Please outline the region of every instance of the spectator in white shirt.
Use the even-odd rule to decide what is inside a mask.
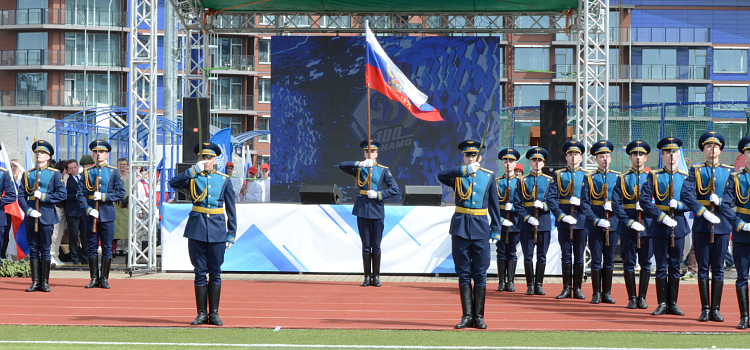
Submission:
[[[260,181],[263,187],[263,202],[270,202],[270,178],[269,176],[270,172],[270,168],[269,164],[265,163],[261,165],[261,177]]]
[[[233,175],[235,168],[233,162],[227,162],[226,167],[226,175],[230,176],[230,181],[232,184],[235,195],[235,201],[242,201],[241,193],[241,189],[243,185],[242,172],[240,171],[238,176]]]
[[[260,181],[256,181],[257,172],[257,168],[253,166],[249,168],[247,178],[240,192],[240,196],[242,199],[242,201],[249,202],[263,202],[263,189]]]

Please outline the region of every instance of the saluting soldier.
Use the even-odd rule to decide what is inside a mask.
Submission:
[[[37,291],[50,292],[49,281],[49,276],[51,261],[50,247],[54,225],[60,222],[55,207],[56,203],[64,201],[67,197],[67,193],[59,171],[54,168],[48,167],[48,163],[55,150],[50,143],[41,139],[32,144],[32,150],[36,155],[36,167],[28,170],[23,173],[21,184],[23,191],[18,197],[20,207],[26,214],[24,221],[29,249],[32,284],[26,291],[30,292]]]
[[[640,206],[638,197],[642,190],[642,186],[646,184],[649,174],[643,170],[651,147],[644,141],[636,140],[626,145],[626,150],[632,165],[631,169],[618,177],[617,182],[612,193],[612,206],[614,215],[618,218],[616,233],[620,237],[621,254],[623,261],[624,277],[628,300],[627,309],[644,309],[648,308],[646,301],[651,272],[651,259],[653,255],[653,251],[648,229],[651,224],[651,216],[643,215],[643,211]],[[637,261],[640,265],[639,287],[636,298],[635,267]]]
[[[10,172],[7,169],[0,167],[0,247],[3,247],[3,233],[6,226],[12,224],[6,221],[5,206],[15,202],[18,196],[15,183]],[[4,266],[1,259],[0,261],[0,267]],[[2,150],[2,146],[0,144],[0,150]],[[4,251],[2,255],[4,256]]]
[[[364,280],[361,286],[373,286],[380,287],[381,243],[385,217],[383,200],[399,194],[400,192],[397,184],[387,167],[377,163],[378,150],[382,143],[376,140],[371,140],[368,147],[368,139],[360,142],[360,146],[364,151],[364,161],[350,161],[341,163],[339,167],[345,172],[357,178],[356,189],[358,194],[352,212],[357,218],[358,230],[361,238],[364,275]]]
[[[656,145],[662,152],[662,160],[664,167],[651,173],[646,182],[642,187],[639,204],[652,220],[651,224],[648,228],[652,244],[657,267],[656,278],[656,288],[658,305],[651,315],[671,314],[680,316],[684,314],[677,305],[680,277],[680,265],[685,236],[690,232],[684,213],[690,210],[681,200],[681,192],[687,173],[678,170],[677,164],[682,141],[674,137],[665,137]],[[672,210],[675,216],[669,215]]]
[[[516,150],[507,148],[499,152],[498,158],[501,159],[504,175],[496,179],[496,184],[504,229],[504,236],[496,241],[497,265],[499,280],[497,291],[515,292],[514,282],[517,263],[517,248],[520,238],[520,230],[518,226],[518,218],[513,206],[513,200],[516,188],[517,178],[515,175],[515,165],[521,154]]]
[[[441,171],[438,175],[439,181],[455,190],[455,212],[451,220],[449,232],[452,236],[452,254],[456,271],[459,277],[459,286],[463,315],[460,322],[454,328],[461,329],[472,326],[481,329],[486,329],[484,314],[487,270],[490,264],[490,250],[489,243],[490,237],[500,237],[500,222],[502,222],[495,180],[493,172],[480,167],[481,156],[479,154],[481,143],[475,140],[464,140],[457,148],[463,152],[463,166]],[[486,216],[489,212],[491,224]],[[472,279],[475,285],[472,291]]]
[[[555,299],[571,298],[586,299],[581,290],[584,271],[584,255],[587,238],[587,232],[585,224],[586,217],[580,207],[580,196],[584,178],[588,172],[580,167],[582,155],[585,150],[584,144],[574,140],[565,142],[563,149],[566,154],[567,168],[556,170],[545,201],[556,219],[558,231],[558,241],[561,247],[562,272],[563,280],[563,290]],[[571,227],[573,231],[573,237],[569,234]],[[574,284],[571,292],[571,280]]]
[[[194,267],[194,288],[198,315],[191,323],[191,325],[209,324],[219,326],[224,325],[218,314],[221,290],[221,266],[224,260],[225,251],[235,242],[237,224],[234,192],[230,177],[216,171],[216,158],[222,154],[219,146],[210,142],[195,145],[194,151],[200,159],[195,165],[184,172],[173,177],[169,185],[175,189],[187,189],[193,204],[183,237],[188,238],[188,249],[191,262]],[[205,278],[208,272],[210,278]]]
[[[545,273],[547,254],[550,242],[552,222],[548,206],[544,201],[548,187],[553,178],[541,172],[548,154],[544,148],[534,147],[526,152],[525,157],[529,160],[530,170],[529,174],[520,178],[517,182],[514,197],[514,207],[518,220],[518,225],[521,231],[521,243],[524,256],[524,268],[527,285],[526,295],[545,295],[543,288],[543,282]],[[534,271],[533,259],[536,246],[536,275]]]
[[[732,221],[733,225],[733,232],[732,236],[734,259],[737,274],[736,285],[736,292],[740,314],[740,322],[736,328],[741,329],[747,329],[750,318],[748,307],[748,274],[750,267],[750,136],[746,136],[739,141],[738,149],[745,159],[746,164],[743,169],[730,175],[723,192],[721,213],[725,212],[727,208],[736,212],[735,216]]]
[[[108,279],[112,260],[112,242],[114,238],[114,223],[116,216],[114,206],[114,202],[122,200],[127,193],[117,168],[106,163],[112,146],[105,140],[94,140],[89,145],[96,165],[87,169],[83,172],[83,185],[79,185],[77,197],[80,204],[85,210],[85,230],[87,234],[87,243],[88,262],[91,280],[84,288],[93,288],[97,287],[109,289]],[[102,258],[100,274],[98,262],[98,253],[96,253],[101,243]]]
[[[687,177],[681,191],[682,200],[694,214],[695,218],[692,226],[694,250],[698,268],[698,284],[702,310],[698,321],[703,322],[712,321],[723,322],[724,320],[720,313],[720,308],[724,279],[724,258],[727,252],[730,234],[732,230],[734,213],[730,208],[721,206],[721,198],[724,190],[724,186],[733,170],[731,166],[720,164],[719,157],[724,147],[725,143],[723,136],[715,131],[708,131],[699,138],[699,147],[704,154],[706,160],[704,164],[695,164],[689,169]],[[709,296],[709,266],[712,273],[712,277]]]
[[[618,224],[617,216],[612,214],[612,198],[617,179],[620,173],[609,169],[611,161],[611,153],[615,147],[609,140],[602,140],[593,145],[590,150],[590,154],[594,156],[598,167],[596,171],[586,175],[581,191],[581,208],[586,217],[586,227],[588,231],[588,239],[591,258],[591,272],[593,293],[591,303],[596,304],[602,303],[614,304],[615,300],[611,296],[611,291],[614,268],[614,257],[618,239],[616,231]]]

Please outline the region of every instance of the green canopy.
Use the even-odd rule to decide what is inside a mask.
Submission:
[[[558,12],[569,9],[577,9],[579,0],[264,0],[202,0],[203,6],[212,10],[252,12],[286,12],[331,13],[353,13],[357,12],[366,13],[464,13],[500,12]]]

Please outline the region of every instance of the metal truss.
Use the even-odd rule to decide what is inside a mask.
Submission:
[[[579,0],[579,7],[577,16],[576,73],[577,80],[576,97],[577,102],[576,113],[576,137],[585,145],[587,150],[599,140],[608,139],[608,121],[609,99],[608,93],[609,79],[609,16],[609,0]],[[583,156],[582,168],[594,169],[596,165],[592,158]]]

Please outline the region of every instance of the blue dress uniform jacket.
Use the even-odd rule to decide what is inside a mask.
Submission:
[[[15,202],[18,196],[17,190],[15,185],[11,177],[12,177],[9,171],[1,167],[0,168],[0,194],[2,195],[0,198],[0,227],[4,227],[8,225],[6,218],[6,215],[4,215],[6,205],[10,204]],[[0,237],[0,243],[2,243],[2,237]]]
[[[450,234],[469,240],[489,240],[490,236],[500,236],[500,214],[499,201],[493,172],[481,167],[473,176],[468,174],[466,165],[456,168],[443,170],[437,175],[440,182],[454,189],[456,210],[451,221]],[[492,222],[488,224],[487,215],[488,211]]]
[[[39,172],[39,190],[42,194],[38,211],[43,215],[39,219],[40,225],[53,225],[59,223],[60,221],[55,208],[56,203],[63,201],[67,198],[67,193],[59,171],[45,166],[42,170],[33,169],[25,171],[21,180],[22,192],[18,197],[21,210],[25,212],[27,220],[35,220],[28,215],[32,210],[36,210],[36,199],[34,196],[34,189],[37,173]]]
[[[744,167],[741,171],[733,173],[729,177],[723,192],[721,208],[722,213],[729,210],[735,213],[730,220],[732,221],[733,227],[732,241],[746,244],[750,244],[750,232],[741,230],[743,225],[750,222],[750,193],[750,172]]]
[[[197,173],[191,168],[186,171],[173,177],[170,181],[170,186],[175,189],[188,189],[193,201],[193,208],[190,213],[183,237],[198,241],[211,243],[230,242],[234,243],[236,235],[237,224],[234,191],[229,176],[215,171]]]
[[[703,213],[711,208],[710,196],[711,194],[710,183],[712,170],[715,181],[715,192],[720,198],[723,194],[725,185],[733,170],[730,166],[719,164],[712,169],[711,164],[698,164],[691,167],[688,172],[688,176],[684,183],[681,192],[682,201],[686,204],[695,215],[695,217],[692,228],[692,232],[702,232],[706,233],[710,232],[710,223],[703,218]],[[724,207],[719,205],[715,207],[715,215],[722,220],[719,224],[714,225],[714,235],[723,235],[731,233],[733,224],[731,220],[733,213],[729,207]]]
[[[649,236],[660,238],[669,239],[671,232],[670,228],[662,223],[663,219],[669,215],[670,207],[669,208],[670,197],[669,193],[670,173],[665,169],[660,169],[651,173],[647,178],[646,184],[642,186],[642,191],[639,201],[641,208],[652,218],[652,224],[647,228]],[[690,231],[684,213],[690,210],[681,200],[680,194],[685,180],[689,174],[678,170],[672,174],[674,187],[674,199],[678,201],[678,207],[674,211],[675,215],[674,219],[678,225],[674,228],[675,238],[684,238]],[[652,203],[652,196],[654,200]]]
[[[401,194],[396,182],[389,170],[388,167],[378,164],[372,167],[371,190],[378,192],[378,199],[370,199],[366,194],[368,189],[367,178],[369,173],[369,169],[364,167],[359,167],[360,161],[352,162],[342,162],[339,167],[347,173],[356,177],[357,181],[356,189],[358,194],[353,209],[352,214],[360,218],[373,219],[385,219],[383,200]]]
[[[115,215],[114,202],[122,200],[126,195],[123,182],[117,169],[107,164],[99,166],[94,166],[83,171],[82,180],[78,186],[78,192],[77,196],[81,207],[85,208],[85,221],[93,223],[94,217],[89,215],[92,210],[96,209],[96,202],[93,195],[97,191],[102,193],[102,198],[99,202],[99,216],[96,222],[115,222]],[[96,187],[96,181],[98,177],[99,188]]]
[[[529,224],[527,220],[535,215],[535,208],[533,204],[535,200],[541,200],[544,204],[545,209],[538,209],[538,217],[539,225],[537,228],[537,232],[551,231],[552,225],[549,209],[544,200],[547,191],[553,178],[545,174],[536,175],[531,173],[520,178],[517,183],[514,195],[514,208],[518,217],[518,225],[520,230],[534,231],[534,226]],[[534,197],[534,187],[538,180],[537,194]]]
[[[503,218],[512,222],[514,226],[506,227],[506,232],[516,233],[521,231],[518,225],[519,220],[515,210],[515,208],[509,212],[505,210],[505,205],[508,203],[513,204],[514,202],[515,194],[518,178],[512,175],[509,180],[506,174],[496,179],[496,185],[499,201],[501,214]]]
[[[586,175],[581,190],[581,210],[588,219],[586,222],[586,229],[604,232],[605,229],[595,225],[600,220],[605,219],[605,211],[603,207],[605,201],[605,197],[603,191],[605,179],[606,177],[607,189],[606,200],[611,201],[613,197],[613,193],[620,173],[615,171],[607,170],[606,175],[604,171],[597,169],[596,171]],[[614,233],[619,224],[617,216],[610,212],[609,217],[610,227],[610,231]]]
[[[632,169],[618,177],[612,193],[612,198],[613,214],[617,217],[618,223],[616,227],[616,232],[618,235],[634,237],[638,235],[637,231],[631,229],[632,224],[638,219],[638,212],[636,209],[636,204],[640,198],[636,197],[642,192],[642,188],[646,183],[650,173],[642,171],[638,173]],[[647,229],[640,233],[641,237],[648,237],[651,218],[647,213],[641,212],[641,224]],[[640,183],[641,188],[636,192],[636,188]]]
[[[563,216],[570,215],[571,209],[569,202],[569,198],[574,196],[580,199],[584,178],[589,172],[579,167],[572,171],[570,168],[561,169],[556,171],[552,179],[549,190],[547,191],[545,201],[556,219],[556,225],[559,230],[570,230],[570,225],[562,221]],[[586,228],[586,217],[580,207],[576,207],[574,218],[578,221],[572,228],[576,230]],[[574,180],[573,187],[571,192],[571,180]]]

